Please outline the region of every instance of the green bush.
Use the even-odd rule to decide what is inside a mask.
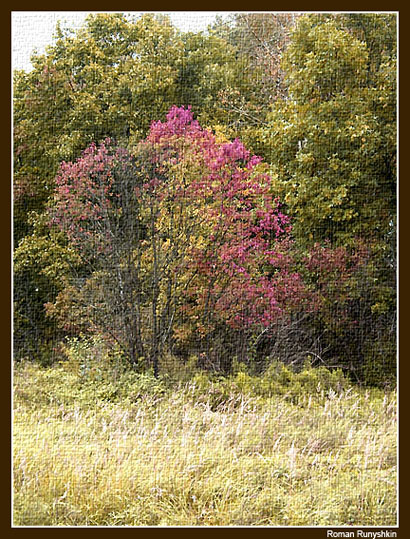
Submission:
[[[121,352],[110,346],[99,336],[88,337],[82,336],[68,339],[62,348],[65,358],[60,363],[64,371],[71,372],[84,382],[91,381],[110,381],[116,379],[124,373],[126,369],[126,363]]]
[[[247,372],[245,367],[228,377],[219,377],[211,373],[201,372],[193,376],[188,384],[189,394],[198,402],[207,402],[213,410],[227,402],[232,402],[238,395],[244,394],[250,397],[256,397],[267,398],[275,396],[281,396],[293,402],[303,402],[309,394],[323,400],[332,394],[339,394],[351,385],[340,369],[330,370],[325,367],[313,367],[308,364],[299,372],[293,371],[290,367],[275,361],[262,375],[252,375]]]
[[[339,393],[349,385],[347,380],[340,369],[332,371],[324,367],[320,367],[314,368],[308,364],[299,372],[293,371],[290,367],[278,362],[273,362],[262,376],[251,376],[244,372],[238,372],[233,380],[235,386],[240,391],[263,397],[269,397],[275,395],[282,395],[293,400],[306,396],[306,394],[314,394],[324,396],[328,395],[330,391]]]

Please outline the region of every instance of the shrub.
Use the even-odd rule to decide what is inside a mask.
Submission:
[[[78,337],[66,339],[66,343],[62,345],[62,350],[67,359],[59,361],[64,371],[72,373],[78,377],[80,381],[99,381],[106,380],[110,381],[119,377],[124,372],[126,364],[120,351],[107,345],[103,338],[97,336],[87,337],[82,335]]]

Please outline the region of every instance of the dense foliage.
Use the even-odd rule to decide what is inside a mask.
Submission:
[[[153,367],[156,376],[162,366],[175,360],[182,370],[189,360],[204,368],[230,373],[234,359],[263,370],[276,358],[299,367],[309,357],[318,364],[342,368],[360,381],[381,384],[394,380],[396,350],[396,16],[387,14],[304,15],[242,14],[198,34],[178,32],[165,17],[145,15],[133,21],[120,14],[92,15],[75,35],[57,28],[56,41],[43,56],[33,56],[33,71],[14,75],[15,356],[51,359],[64,339],[96,334],[135,368]]]

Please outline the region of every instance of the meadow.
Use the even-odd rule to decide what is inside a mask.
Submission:
[[[396,524],[396,391],[352,386],[340,372],[307,367],[297,374],[279,363],[271,366],[264,375],[252,376],[239,368],[229,377],[222,378],[199,372],[185,379],[166,374],[157,379],[150,373],[137,373],[119,369],[83,371],[72,360],[50,368],[23,362],[14,368],[14,477],[14,526],[392,526]]]

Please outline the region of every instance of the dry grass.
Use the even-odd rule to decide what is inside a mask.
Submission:
[[[138,375],[111,383],[79,380],[77,375],[61,368],[45,369],[32,365],[17,367],[15,374],[14,453],[14,525],[193,526],[260,525],[391,526],[396,524],[396,401],[394,392],[366,391],[355,388],[311,392],[292,399],[280,394],[266,396],[254,395],[251,388],[240,390],[232,381],[232,391],[215,399],[219,383],[204,385],[201,376],[174,388]],[[144,391],[137,391],[143,380]]]

